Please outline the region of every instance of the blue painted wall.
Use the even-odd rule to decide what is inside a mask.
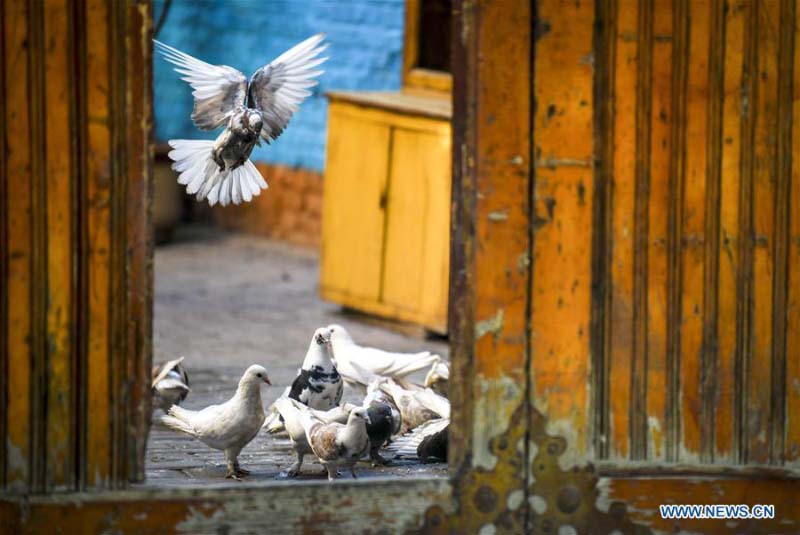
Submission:
[[[312,95],[303,104],[279,139],[268,146],[256,147],[252,159],[319,170],[324,166],[327,107],[323,93],[330,90],[395,90],[400,88],[404,15],[404,0],[190,0],[173,0],[157,39],[212,64],[226,64],[241,70],[247,76],[298,42],[318,32],[326,32],[329,45],[326,55],[330,58],[322,67],[325,71]],[[156,56],[154,60],[155,135],[158,142],[174,138],[213,139],[218,133],[199,132],[191,122],[192,99],[190,86],[181,80],[166,61]],[[164,0],[155,0],[153,9],[156,19],[164,7]]]

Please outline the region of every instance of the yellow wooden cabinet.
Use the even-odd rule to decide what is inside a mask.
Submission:
[[[415,95],[402,93],[351,93],[337,92],[328,94],[330,100],[324,194],[321,264],[321,296],[327,300],[380,316],[415,323],[435,332],[446,333],[449,271],[450,173],[450,100],[448,96]]]

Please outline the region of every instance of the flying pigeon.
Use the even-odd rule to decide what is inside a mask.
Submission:
[[[345,328],[339,325],[334,324],[328,326],[330,331],[333,350],[333,356],[339,371],[347,383],[354,387],[363,389],[368,383],[353,364],[367,370],[376,375],[395,378],[402,378],[414,372],[431,366],[436,362],[441,361],[441,357],[426,351],[415,353],[401,353],[385,351],[380,349],[360,346],[356,344]]]
[[[305,431],[300,419],[300,409],[294,404],[298,402],[287,397],[280,397],[275,402],[275,406],[282,418],[292,444],[292,448],[298,460],[282,475],[286,477],[295,477],[300,471],[305,455],[313,453],[306,436]],[[313,409],[306,408],[316,420],[325,423],[331,423],[336,422],[342,424],[346,423],[349,417],[349,413],[356,407],[350,403],[325,411],[317,411]]]
[[[307,440],[312,450],[328,472],[328,480],[334,480],[338,466],[350,469],[352,476],[356,478],[353,467],[369,451],[370,441],[366,427],[370,421],[367,409],[360,407],[354,409],[350,412],[346,425],[338,423],[324,423],[314,417],[308,408],[299,403],[295,402],[295,407],[299,408],[299,419],[305,431]]]
[[[153,399],[153,408],[159,408],[166,412],[173,405],[179,405],[187,396],[190,391],[189,384],[188,374],[182,364],[184,357],[180,357],[160,364],[153,367],[151,387]]]
[[[450,418],[441,418],[428,421],[409,433],[400,437],[390,444],[387,449],[394,454],[395,458],[417,458],[426,463],[430,458],[447,461],[448,432],[450,422]]]
[[[194,105],[192,120],[200,130],[224,129],[215,140],[171,140],[169,156],[174,162],[172,169],[180,173],[178,182],[186,187],[187,193],[196,195],[198,202],[207,199],[210,205],[247,202],[268,186],[249,158],[254,147],[262,139],[268,144],[279,137],[300,105],[311,93],[308,89],[318,84],[316,79],[323,71],[314,69],[328,59],[319,55],[328,45],[323,44],[324,34],[318,34],[298,44],[255,72],[249,80],[237,69],[224,65],[211,65],[158,41],[154,41],[158,50],[166,60],[175,65],[175,69],[193,89]]]
[[[288,397],[297,400],[313,409],[322,410],[328,410],[338,405],[341,400],[343,392],[343,384],[341,376],[331,358],[331,331],[326,328],[319,328],[314,333],[300,371],[291,386]]]
[[[262,366],[252,365],[244,373],[232,398],[223,404],[210,406],[198,411],[187,410],[173,405],[161,420],[167,427],[194,437],[210,447],[224,452],[227,464],[227,472],[226,477],[238,480],[250,472],[239,467],[238,456],[243,447],[253,440],[263,424],[265,417],[260,390],[261,383],[271,384],[266,371]]]
[[[404,433],[421,425],[430,420],[450,417],[450,404],[447,399],[437,394],[431,389],[417,390],[408,390],[401,387],[391,379],[386,379],[379,384],[379,388],[384,392],[389,395],[401,414],[402,420],[402,429]]]

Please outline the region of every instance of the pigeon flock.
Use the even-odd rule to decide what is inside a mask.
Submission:
[[[252,365],[244,373],[233,396],[226,402],[196,411],[183,409],[179,405],[190,392],[188,374],[183,365],[183,357],[154,367],[152,387],[153,407],[167,412],[160,420],[167,427],[195,438],[212,448],[223,452],[227,465],[226,477],[239,480],[250,473],[238,463],[239,452],[262,431],[272,434],[286,433],[297,459],[281,476],[290,478],[299,475],[305,455],[315,455],[327,472],[329,480],[335,479],[340,469],[349,470],[355,479],[354,465],[361,460],[371,461],[375,466],[392,462],[381,455],[381,450],[391,453],[392,459],[402,458],[447,461],[447,435],[450,418],[450,404],[446,396],[449,366],[440,356],[426,352],[411,354],[385,351],[356,344],[341,325],[331,325],[314,331],[305,357],[293,382],[265,412],[260,387],[264,384],[271,385],[267,371],[259,365]],[[363,396],[362,404],[342,403],[344,385]],[[428,370],[424,384],[417,384],[408,379],[413,372]]]

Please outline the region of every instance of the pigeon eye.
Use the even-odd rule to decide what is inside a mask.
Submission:
[[[257,377],[260,378],[262,377],[262,374],[261,373],[257,373]]]

